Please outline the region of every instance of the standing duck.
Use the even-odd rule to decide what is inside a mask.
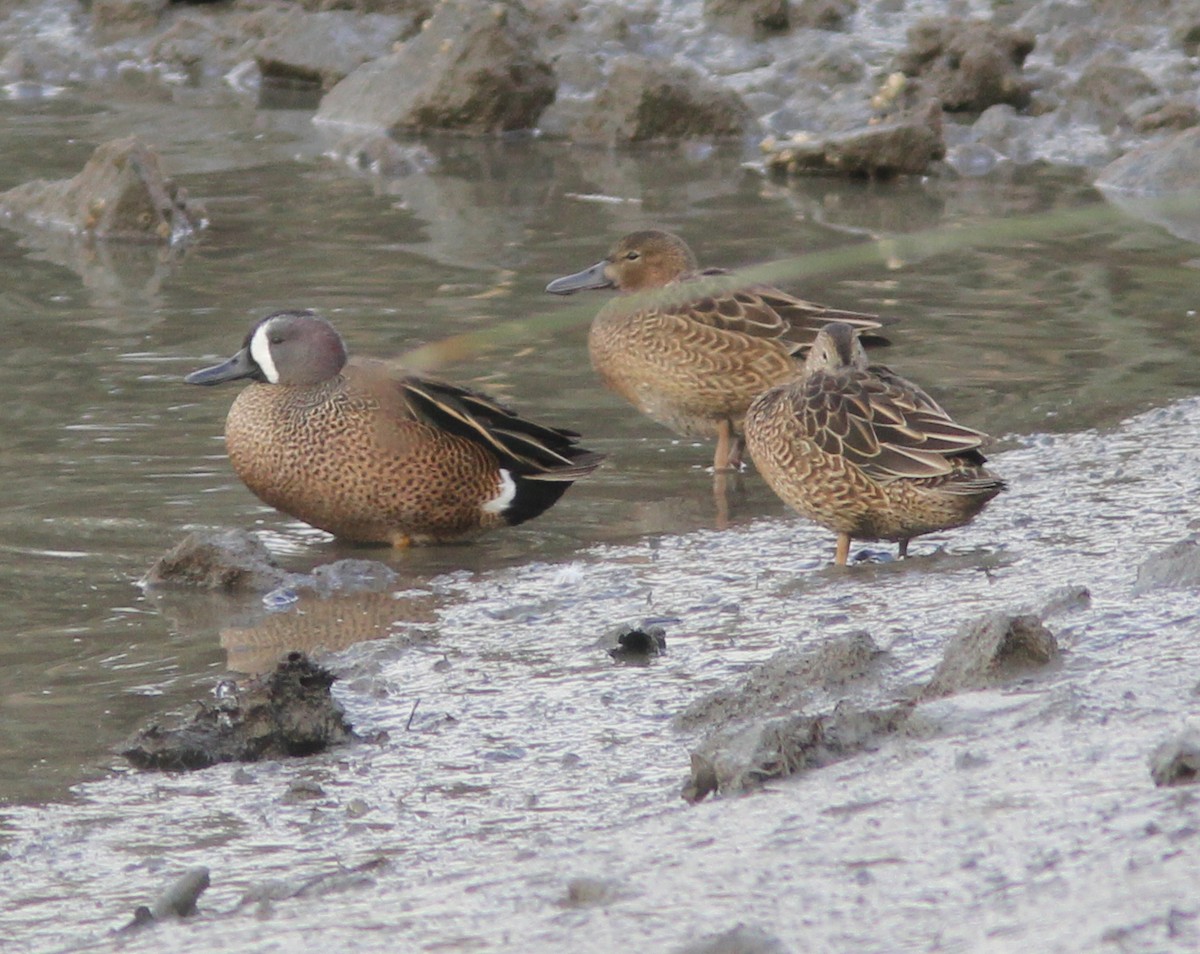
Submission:
[[[906,556],[910,538],[967,524],[1006,486],[1005,482],[987,470],[979,447],[988,439],[982,432],[956,423],[924,390],[882,366],[870,366],[855,327],[836,321],[820,330],[797,380],[771,388],[754,400],[745,418],[746,444],[757,468],[776,494],[799,513],[837,533],[836,564],[846,565],[851,538],[898,541],[900,557]]]
[[[720,269],[699,270],[693,253],[680,237],[662,230],[645,230],[627,234],[615,244],[605,259],[583,271],[554,280],[545,288],[548,293],[566,295],[587,289],[614,288],[625,294],[639,293],[630,302],[623,295],[607,303],[593,320],[589,335],[590,360],[605,385],[653,419],[681,435],[717,439],[713,465],[715,473],[740,469],[742,452],[742,420],[751,402],[759,393],[796,375],[799,363],[821,327],[835,319],[870,332],[884,324],[877,316],[841,311],[810,303],[768,286],[740,286]]]
[[[228,413],[225,432],[228,455],[238,476],[255,495],[277,509],[346,541],[398,545],[455,540],[497,526],[518,524],[542,513],[557,501],[573,481],[591,473],[604,457],[578,446],[576,433],[529,422],[485,395],[455,385],[406,374],[384,361],[348,357],[342,338],[328,321],[309,310],[273,313],[252,326],[242,348],[226,362],[188,374],[187,383],[205,385],[249,378]]]

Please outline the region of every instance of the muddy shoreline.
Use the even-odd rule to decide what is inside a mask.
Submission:
[[[166,173],[204,198],[211,225],[180,255],[20,227],[0,237],[14,271],[3,309],[11,348],[0,368],[17,399],[4,539],[13,591],[3,694],[13,761],[43,773],[0,809],[0,934],[13,950],[266,950],[320,942],[353,950],[706,951],[1084,950],[1183,951],[1200,945],[1196,718],[1200,421],[1193,284],[1187,213],[1158,226],[1105,209],[1088,185],[1098,177],[1129,194],[1192,187],[1193,38],[1186,12],[1115,1],[1086,14],[1064,0],[1001,5],[986,43],[1007,51],[985,74],[1008,101],[932,113],[917,86],[889,79],[922,17],[982,18],[990,3],[790,3],[784,28],[769,4],[532,2],[513,15],[522,104],[552,147],[498,129],[528,113],[480,107],[468,132],[390,135],[311,122],[342,77],[379,58],[396,71],[434,4],[41,2],[0,4],[0,65],[20,179],[73,177],[102,139],[157,130]],[[670,224],[731,266],[868,241],[884,252],[913,229],[982,233],[997,216],[1049,220],[1091,202],[1105,214],[1047,233],[834,270],[810,281],[837,303],[901,316],[893,363],[1002,441],[991,460],[1013,488],[969,528],[921,540],[912,559],[830,568],[828,534],[785,513],[751,473],[718,521],[702,448],[669,438],[583,380],[582,321],[533,327],[546,280],[632,225]],[[458,369],[485,388],[538,397],[551,420],[587,424],[614,463],[540,527],[475,545],[400,556],[348,551],[258,505],[231,475],[218,435],[227,403],[183,394],[182,373],[273,304],[334,309],[366,353],[394,354],[483,329],[521,332]],[[360,736],[319,754],[164,773],[135,771],[96,740],[122,738],[168,709],[227,715],[210,693],[231,672],[266,672],[289,650],[306,649],[338,679],[319,686]],[[620,121],[622,99],[659,75],[649,57],[681,70],[665,88],[705,96],[711,124],[744,123],[726,144],[675,126],[670,147],[617,143],[655,132]],[[847,156],[857,128],[887,151],[936,125],[946,154],[916,174],[816,179],[790,164]],[[246,564],[204,563],[190,576],[213,587],[136,587],[154,560],[191,531],[238,527]],[[349,57],[297,61],[290,42],[338,29]],[[922,33],[931,84],[957,41]],[[114,934],[153,897],[137,931]],[[37,132],[65,114],[52,148]],[[302,99],[279,108],[284,77]],[[615,75],[603,117],[589,111]]]

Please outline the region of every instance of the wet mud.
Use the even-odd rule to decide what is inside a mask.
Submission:
[[[357,738],[341,707],[331,696],[334,674],[312,662],[301,653],[293,652],[270,673],[241,682],[223,681],[213,689],[213,702],[199,701],[197,711],[173,725],[155,722],[137,732],[119,752],[136,768],[172,771],[201,769],[223,762],[252,762],[268,759],[311,756]]]

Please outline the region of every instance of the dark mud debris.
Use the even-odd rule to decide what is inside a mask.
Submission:
[[[626,662],[646,662],[649,658],[666,653],[666,640],[665,631],[662,626],[656,624],[639,626],[622,626],[606,639],[608,653],[614,660]]]
[[[292,653],[271,673],[251,680],[240,687],[228,681],[217,686],[215,703],[201,702],[198,711],[179,726],[168,728],[156,722],[139,731],[121,752],[136,768],[172,771],[198,769],[225,762],[312,755],[356,737],[341,708],[331,697],[330,689],[335,677],[300,653]]]
[[[1188,729],[1178,737],[1165,742],[1158,746],[1150,757],[1150,772],[1155,785],[1159,787],[1196,784],[1200,779],[1200,730]]]
[[[559,901],[560,906],[566,908],[583,908],[604,907],[633,895],[633,893],[628,887],[617,881],[605,878],[581,876],[568,880],[565,897]]]
[[[965,623],[947,646],[942,660],[922,694],[922,698],[936,698],[964,691],[983,688],[1012,679],[1045,666],[1059,656],[1058,644],[1054,635],[1035,614],[1014,615],[996,612]]]
[[[177,879],[149,906],[139,906],[135,911],[133,920],[119,930],[126,931],[141,928],[166,919],[188,917],[196,913],[196,905],[200,895],[210,886],[210,873],[207,867],[199,866],[190,869]]]

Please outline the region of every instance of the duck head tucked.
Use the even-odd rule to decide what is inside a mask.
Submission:
[[[988,438],[982,432],[954,421],[925,390],[882,365],[870,365],[860,339],[862,331],[840,320],[826,324],[813,340],[801,374],[761,393],[750,406],[743,425],[748,448],[762,477],[781,499],[799,513],[837,533],[835,563],[846,566],[852,538],[896,541],[903,558],[913,537],[966,525],[1007,485],[987,468],[981,448]]]

